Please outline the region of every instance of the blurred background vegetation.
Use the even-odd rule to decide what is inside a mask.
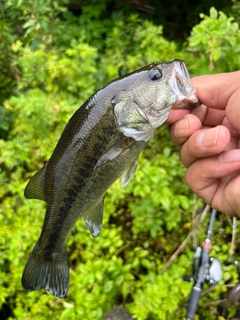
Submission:
[[[23,192],[28,179],[48,160],[65,125],[72,114],[89,96],[112,79],[156,60],[169,61],[176,59],[184,60],[192,76],[207,73],[226,72],[240,69],[240,1],[218,0],[188,1],[112,0],[1,0],[0,5],[0,220],[0,319],[102,319],[106,312],[116,305],[124,305],[137,320],[184,319],[187,297],[192,284],[184,282],[181,277],[191,271],[192,253],[192,238],[173,262],[161,272],[169,259],[192,230],[193,220],[205,205],[196,199],[184,182],[184,169],[178,159],[178,148],[171,142],[167,125],[161,127],[141,156],[138,170],[126,188],[122,189],[118,181],[113,185],[106,196],[103,230],[99,238],[93,240],[80,218],[67,240],[70,262],[70,288],[66,299],[58,299],[43,291],[25,292],[21,286],[21,274],[30,252],[40,233],[45,212],[44,204],[40,201],[24,199]],[[237,274],[232,266],[224,267],[223,279],[214,289],[207,286],[199,303],[197,319],[231,319],[239,317],[239,303],[231,306],[226,299],[226,294],[232,284],[237,282]],[[224,214],[220,214],[215,226],[213,254],[223,263],[229,259],[239,259],[239,238],[235,244],[235,252],[230,254],[232,237],[232,229]],[[203,218],[194,234],[199,243],[204,239],[208,220]]]

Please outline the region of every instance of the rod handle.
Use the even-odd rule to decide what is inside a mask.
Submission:
[[[200,299],[201,293],[201,289],[195,286],[193,286],[191,292],[190,297],[188,303],[186,318],[188,320],[193,320],[195,315],[199,299]]]

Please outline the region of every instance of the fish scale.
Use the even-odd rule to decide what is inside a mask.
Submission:
[[[98,91],[81,106],[70,119],[61,136],[47,164],[31,178],[25,189],[26,198],[41,199],[47,203],[45,219],[40,237],[33,250],[25,267],[22,278],[23,287],[28,290],[38,290],[44,288],[55,296],[63,297],[67,294],[69,283],[68,257],[65,242],[70,231],[78,219],[82,217],[92,236],[97,238],[102,228],[102,222],[105,194],[109,187],[123,174],[122,185],[126,185],[136,169],[139,155],[156,130],[166,119],[172,106],[194,104],[198,101],[194,94],[195,88],[191,85],[189,76],[184,62],[176,60],[170,63],[164,63],[156,62],[116,80],[107,85]]]

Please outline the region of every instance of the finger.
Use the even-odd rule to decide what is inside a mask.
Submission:
[[[240,167],[240,150],[232,150],[219,154],[221,155],[200,159],[194,162],[187,170],[185,176],[186,181],[193,191],[207,203],[217,209],[229,215],[235,215],[239,214],[239,208],[236,204],[236,202],[240,202],[239,191],[239,176],[235,175],[239,173]]]
[[[207,108],[205,116],[205,118],[202,122],[204,126],[216,126],[220,124],[222,124],[222,122],[225,116],[225,110],[219,110],[211,108]]]
[[[180,119],[184,118],[184,116],[190,113],[198,117],[203,124],[209,126],[215,126],[221,124],[223,119],[225,115],[225,110],[219,110],[211,108],[209,108],[203,104],[190,110],[188,109],[171,109],[171,110],[166,122],[167,124],[171,124],[175,122]]]
[[[239,121],[240,117],[240,102],[239,104],[240,98],[240,86],[239,88],[230,98],[228,102],[228,105],[226,109],[226,116],[233,129],[239,134],[240,134],[240,125]]]
[[[207,107],[203,105],[201,105],[197,107],[193,107],[192,109],[182,109],[172,108],[168,117],[166,123],[171,124],[182,118],[186,115],[190,113],[191,114],[193,114],[198,117],[201,121],[202,123],[205,119],[207,114]]]
[[[166,121],[167,124],[171,124],[182,118],[186,115],[190,113],[190,109],[171,109],[171,110],[168,117]]]
[[[207,129],[205,128],[194,132],[190,137],[183,145],[180,151],[180,159],[184,166],[188,167],[199,158],[203,158],[208,157],[219,154],[226,149],[230,141],[231,137],[229,131],[226,127],[222,126],[219,126]]]
[[[189,137],[191,135],[196,131],[202,128],[202,126],[201,122],[198,117],[195,116],[191,114],[189,114],[184,117],[184,118],[179,120],[172,125],[171,130],[171,137],[173,141],[177,144],[183,144]]]
[[[202,104],[200,106],[191,110],[191,113],[198,117],[204,126],[216,126],[222,123],[223,119],[225,115],[225,110],[221,110],[210,108]]]
[[[235,72],[211,75],[207,75],[195,77],[190,80],[196,88],[196,94],[200,101],[207,106],[211,108],[221,109],[225,109],[227,105],[230,98],[234,93],[238,90],[240,81],[240,71]]]

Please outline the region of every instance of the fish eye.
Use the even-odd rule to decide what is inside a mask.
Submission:
[[[157,69],[151,69],[149,72],[149,76],[150,80],[154,81],[159,80],[162,78],[162,74],[161,70]]]

